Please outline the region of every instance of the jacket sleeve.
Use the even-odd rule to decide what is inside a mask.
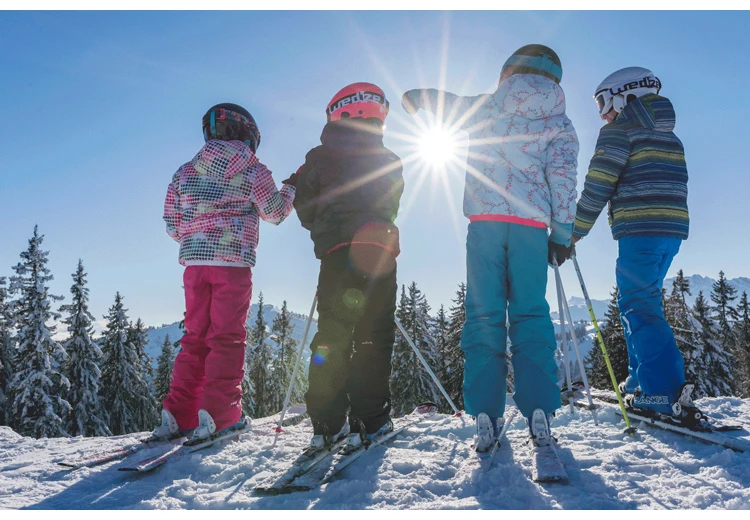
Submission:
[[[179,172],[174,177],[172,182],[169,184],[164,204],[164,209],[163,218],[166,223],[167,232],[175,241],[180,241],[179,229],[182,215],[181,213],[179,195],[179,186],[178,182]]]
[[[252,186],[252,201],[258,209],[259,216],[265,221],[277,225],[281,223],[292,212],[295,195],[295,187],[285,184],[280,191],[277,189],[270,170],[266,166],[259,162],[254,167],[254,174]]]
[[[294,202],[294,206],[298,217],[303,227],[308,230],[312,230],[318,207],[319,186],[317,174],[317,169],[310,167],[309,159],[298,169],[297,192]]]
[[[447,124],[461,128],[465,127],[485,101],[487,95],[471,96],[460,96],[446,91],[435,89],[416,89],[410,98],[417,106],[434,114],[442,114],[441,119]]]
[[[629,158],[630,152],[630,142],[625,131],[610,124],[602,128],[597,141],[593,158],[590,163],[582,194],[577,206],[576,217],[573,235],[580,238],[586,236],[590,231],[602,210],[615,192],[620,176]]]
[[[569,244],[571,234],[576,211],[577,158],[579,151],[579,142],[574,128],[570,119],[566,118],[563,129],[548,145],[546,151],[547,158],[545,173],[551,196],[551,220],[552,238],[554,242],[562,244]]]

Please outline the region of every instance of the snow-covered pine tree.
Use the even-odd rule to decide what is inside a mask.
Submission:
[[[719,280],[713,284],[710,298],[715,305],[711,307],[713,319],[717,321],[719,332],[719,337],[723,350],[731,357],[736,350],[734,343],[735,338],[732,332],[733,325],[737,320],[738,317],[737,310],[733,307],[732,302],[737,299],[737,290],[729,284],[725,277],[724,272],[720,271],[719,276]],[[731,382],[733,390],[740,390],[735,385],[741,381],[737,378],[735,378],[733,373],[735,368],[734,364],[730,363]]]
[[[286,301],[284,301],[280,312],[273,321],[271,340],[276,343],[275,355],[272,364],[273,377],[271,382],[273,398],[273,413],[281,410],[289,383],[293,374],[297,353],[298,341],[293,337],[294,329]],[[307,385],[306,371],[301,365],[297,371],[296,379],[293,391],[290,397],[290,403],[302,402]]]
[[[153,372],[152,359],[146,352],[146,347],[148,343],[147,329],[139,317],[135,323],[131,323],[127,331],[127,340],[134,348],[138,362],[139,380],[143,382],[139,393],[141,400],[141,404],[137,407],[136,414],[136,421],[138,425],[138,430],[142,431],[151,429],[155,423],[159,421],[158,414],[159,409],[155,400],[152,388],[153,384]]]
[[[410,413],[420,403],[426,401],[440,402],[441,394],[402,334],[397,329],[392,361],[393,369],[390,382],[393,406],[396,416],[400,416]],[[423,294],[413,281],[409,288],[409,294],[407,298],[403,285],[400,304],[396,314],[404,328],[427,362],[433,370],[437,365],[426,325],[428,318],[429,307]]]
[[[685,369],[685,381],[696,382],[705,380],[707,375],[704,354],[703,343],[700,331],[702,327],[690,311],[687,305],[685,296],[691,294],[688,279],[684,277],[681,269],[673,282],[672,290],[665,304],[665,316],[673,331],[676,343],[683,356]],[[703,388],[696,387],[694,397],[704,397]]]
[[[742,397],[750,397],[750,306],[747,293],[743,291],[738,307],[737,305],[738,317],[734,330],[735,340],[735,356],[739,381],[738,387]]]
[[[104,316],[107,320],[106,329],[103,334],[102,351],[104,355],[100,385],[100,400],[109,414],[109,428],[114,435],[118,435],[140,431],[140,408],[143,404],[143,397],[139,394],[147,384],[141,377],[141,369],[135,347],[128,340],[128,319],[121,295],[117,291],[114,304]]]
[[[253,418],[265,417],[274,413],[273,409],[274,405],[271,380],[272,381],[271,365],[273,354],[267,340],[269,335],[263,313],[264,304],[262,292],[259,296],[259,306],[257,316],[249,338],[249,345],[252,350],[252,358],[250,370],[250,381],[253,390],[254,412]]]
[[[60,318],[59,314],[51,310],[51,300],[62,300],[62,297],[49,294],[48,284],[53,278],[47,266],[48,252],[41,249],[43,238],[35,225],[33,236],[29,241],[29,248],[21,254],[21,261],[13,269],[17,274],[11,277],[10,292],[19,296],[13,303],[15,319],[17,348],[13,378],[9,386],[11,401],[10,412],[12,425],[18,433],[39,438],[66,436],[65,418],[71,406],[63,397],[69,387],[68,381],[60,371],[59,365],[66,357],[62,346],[52,338],[56,328],[47,322]]]
[[[699,373],[705,376],[695,381],[697,394],[712,397],[727,395],[732,395],[732,365],[729,354],[723,347],[720,336],[720,331],[710,315],[710,307],[701,290],[692,310],[694,316],[700,328],[700,334],[703,346],[703,355],[704,365],[699,369]]]
[[[247,417],[255,417],[255,411],[254,390],[251,377],[252,376],[253,348],[250,343],[253,329],[246,324],[245,326],[247,339],[247,344],[245,348],[244,373],[241,385],[242,389],[242,402],[243,414]]]
[[[466,290],[466,283],[460,283],[448,317],[448,325],[444,358],[444,364],[446,372],[446,378],[444,385],[449,396],[460,410],[464,409],[463,390],[464,364],[465,358],[460,345],[463,327],[466,320],[465,304]]]
[[[628,356],[624,330],[620,317],[620,311],[617,303],[618,289],[615,285],[612,294],[601,330],[607,352],[616,378],[618,382],[624,381],[628,374]],[[595,344],[586,360],[586,365],[589,370],[589,381],[591,386],[602,389],[611,388],[612,384],[610,377],[598,338],[596,338]]]
[[[433,369],[444,388],[447,384],[449,378],[447,360],[448,334],[449,319],[445,311],[445,307],[441,304],[435,317],[431,322],[431,329],[430,333],[435,343],[435,350],[437,366]]]
[[[13,318],[12,309],[9,300],[9,296],[7,288],[7,279],[4,277],[0,277],[0,426],[9,424],[9,410],[10,404],[8,391],[8,387],[13,374],[14,360],[15,356],[14,339],[12,336]]]
[[[79,260],[76,272],[72,276],[74,283],[71,288],[72,304],[61,306],[60,312],[69,314],[63,321],[67,326],[69,335],[63,346],[69,357],[64,365],[64,372],[70,384],[67,399],[72,409],[67,422],[67,431],[72,436],[104,436],[111,435],[107,425],[108,421],[106,411],[102,408],[99,397],[99,385],[101,373],[99,366],[102,356],[102,352],[92,339],[94,318],[88,309],[89,290],[86,286],[86,274],[81,260]]]
[[[175,357],[173,345],[168,334],[166,335],[157,362],[157,369],[154,383],[155,391],[155,399],[160,410],[161,404],[169,392],[173,368]]]

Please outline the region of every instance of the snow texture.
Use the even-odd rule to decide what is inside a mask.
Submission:
[[[635,439],[625,435],[623,422],[610,407],[599,411],[600,426],[596,427],[589,411],[561,409],[551,423],[553,433],[559,440],[560,455],[570,476],[570,484],[535,484],[532,480],[525,422],[520,416],[514,420],[489,472],[483,475],[471,448],[474,426],[472,418],[438,415],[398,436],[395,442],[367,453],[324,487],[313,491],[273,497],[254,497],[252,488],[285,469],[308,442],[312,432],[309,420],[287,428],[273,447],[275,417],[253,420],[252,431],[239,439],[172,462],[148,476],[138,477],[117,471],[118,461],[96,468],[71,471],[62,469],[55,462],[93,454],[103,449],[130,445],[145,434],[103,438],[74,438],[34,439],[20,436],[0,426],[0,508],[63,509],[345,509],[374,508],[409,509],[515,509],[538,508],[561,509],[750,509],[750,456],[642,425]],[[710,416],[750,426],[750,401],[733,398],[706,398],[697,402]],[[139,459],[165,450],[162,446],[132,456]]]

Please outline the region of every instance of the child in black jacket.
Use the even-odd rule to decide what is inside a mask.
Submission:
[[[294,205],[302,225],[310,231],[316,255],[321,261],[318,289],[318,331],[311,344],[312,354],[309,372],[309,390],[305,396],[314,431],[310,452],[320,450],[350,433],[347,443],[355,445],[393,429],[389,415],[391,404],[389,385],[397,293],[396,258],[399,253],[398,229],[394,224],[403,190],[402,166],[400,159],[383,145],[383,124],[388,111],[388,103],[382,90],[371,83],[355,83],[339,91],[329,104],[327,110],[328,122],[321,135],[321,145],[307,153],[305,164],[286,183],[296,185],[297,190]],[[347,409],[351,409],[347,424]]]

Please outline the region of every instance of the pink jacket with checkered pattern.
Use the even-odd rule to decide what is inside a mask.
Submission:
[[[179,261],[182,265],[255,266],[259,233],[259,218],[277,225],[289,215],[293,207],[295,188],[286,184],[278,191],[271,173],[257,158],[246,144],[240,141],[209,140],[192,160],[179,168],[168,188],[164,206],[164,217],[169,235],[180,243]]]

